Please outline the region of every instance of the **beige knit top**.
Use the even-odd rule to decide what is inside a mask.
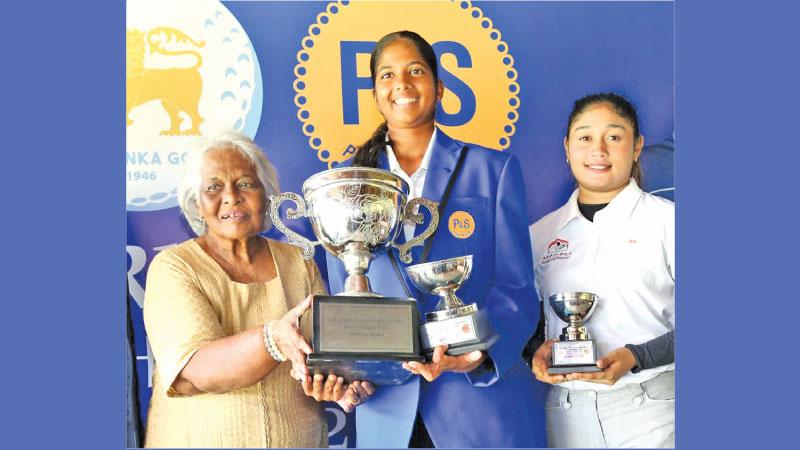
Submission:
[[[144,307],[144,321],[149,342],[155,361],[152,396],[149,408],[145,440],[145,447],[290,447],[294,448],[327,447],[327,428],[322,405],[304,394],[301,385],[289,376],[290,362],[282,363],[262,380],[254,385],[222,394],[180,395],[168,389],[194,353],[204,344],[281,317],[290,309],[310,294],[325,294],[325,289],[314,261],[304,261],[297,247],[267,239],[277,270],[277,277],[265,283],[240,283],[232,281],[218,263],[203,250],[194,239],[160,252],[154,259],[148,271]],[[303,328],[309,327],[308,321],[303,320]]]

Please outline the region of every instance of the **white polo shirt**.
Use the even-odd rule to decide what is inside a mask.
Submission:
[[[555,314],[547,301],[550,295],[566,291],[585,291],[599,295],[598,304],[593,314],[585,324],[596,345],[598,358],[626,344],[642,344],[675,328],[674,202],[645,193],[632,180],[605,208],[594,214],[594,222],[587,220],[578,209],[576,190],[565,205],[544,217],[530,227],[533,246],[535,281],[540,300],[545,302],[546,339],[556,339],[566,325]],[[675,369],[673,364],[626,374],[612,386],[582,381],[565,382],[558,385],[570,389],[606,390],[645,381],[664,371]]]
[[[391,145],[387,144],[386,149],[389,167],[391,172],[399,176],[409,184],[410,189],[408,201],[422,196],[424,186],[433,148],[437,133],[437,128],[435,127],[420,165],[416,171],[410,176],[402,169],[393,151]],[[411,223],[407,223],[403,225],[406,242],[413,238],[416,224]],[[418,206],[413,213],[418,213]]]

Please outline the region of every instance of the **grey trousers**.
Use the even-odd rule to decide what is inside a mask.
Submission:
[[[564,448],[632,448],[637,447],[662,448],[675,446],[675,436],[674,371],[667,371],[641,384],[634,384],[608,391],[580,390],[570,390],[556,386],[551,387],[546,403],[547,430],[549,447]]]

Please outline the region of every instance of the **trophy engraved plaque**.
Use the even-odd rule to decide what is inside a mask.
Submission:
[[[562,321],[567,322],[568,326],[563,328],[559,340],[553,343],[552,352],[552,363],[548,370],[548,374],[559,374],[583,372],[597,372],[602,370],[595,365],[597,357],[595,343],[590,337],[584,324],[592,315],[598,304],[598,296],[594,294],[585,292],[562,292],[549,296],[549,303],[554,311]]]
[[[401,367],[403,361],[424,361],[420,350],[418,330],[419,315],[416,300],[406,298],[386,298],[372,291],[366,274],[376,251],[392,247],[398,249],[401,261],[411,262],[410,249],[423,243],[438,227],[438,203],[422,198],[408,201],[409,185],[399,177],[385,170],[361,167],[347,167],[324,171],[311,176],[303,184],[303,198],[293,192],[270,196],[270,217],[277,229],[287,235],[290,243],[300,246],[306,259],[313,257],[314,245],[319,244],[343,263],[347,276],[344,282],[344,291],[331,296],[314,296],[311,309],[313,334],[310,339],[313,350],[306,362],[314,373],[334,373],[348,380],[365,380],[377,385],[402,384],[413,375]],[[297,206],[286,210],[287,218],[309,217],[317,241],[312,242],[285,226],[279,216],[280,203],[288,199]],[[422,215],[413,213],[418,205],[428,209],[431,216],[430,224],[421,234],[402,244],[395,244],[404,223],[422,223]]]
[[[447,355],[456,356],[476,350],[486,350],[500,338],[493,330],[486,314],[478,309],[476,303],[465,304],[454,294],[469,277],[472,269],[472,255],[408,266],[406,270],[413,283],[424,292],[438,295],[440,299],[435,310],[425,314],[425,322],[420,329],[423,349],[430,356],[437,345],[448,344]]]

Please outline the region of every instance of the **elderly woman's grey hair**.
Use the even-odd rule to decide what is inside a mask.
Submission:
[[[280,192],[279,182],[276,171],[262,149],[250,137],[235,131],[224,131],[212,137],[204,137],[197,141],[196,146],[188,152],[185,176],[179,185],[177,195],[180,208],[192,230],[199,236],[206,234],[207,226],[200,213],[198,203],[202,181],[200,169],[206,154],[213,150],[234,151],[239,153],[250,161],[256,169],[257,177],[264,188],[265,196],[265,213],[263,231],[267,231],[273,226],[269,216],[269,196]]]

